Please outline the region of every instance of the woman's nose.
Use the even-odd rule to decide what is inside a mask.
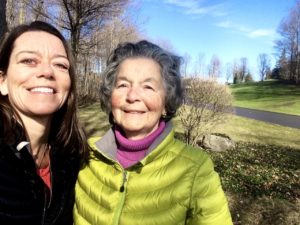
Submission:
[[[132,87],[128,90],[127,95],[127,101],[132,102],[138,101],[140,97],[140,94],[138,88],[134,87]]]
[[[50,63],[45,62],[40,64],[40,69],[38,75],[38,77],[43,77],[48,79],[52,79],[54,76],[54,72],[52,67]]]

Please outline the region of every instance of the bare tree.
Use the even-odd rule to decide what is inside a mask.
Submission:
[[[190,54],[186,53],[185,53],[183,57],[183,62],[182,69],[183,69],[182,73],[184,77],[184,78],[188,77],[188,67],[191,60],[191,58]]]
[[[258,66],[260,78],[261,82],[262,81],[266,78],[267,72],[270,71],[270,61],[268,55],[264,53],[260,53],[262,54],[259,54],[258,59]]]
[[[6,0],[0,0],[0,45],[1,43],[4,38],[5,34],[7,31],[6,13]]]
[[[34,4],[35,7],[34,7],[32,11],[32,7],[30,7],[32,15],[32,19],[35,20],[43,20],[43,15],[45,15],[44,1],[36,0]],[[29,0],[31,1],[31,4],[33,4],[33,0]],[[26,4],[30,6],[30,4],[28,3]]]
[[[237,61],[238,60],[234,60],[232,68],[233,82],[233,84],[236,84],[241,82],[240,79],[239,65]]]
[[[60,27],[67,32],[70,38],[71,46],[76,60],[79,53],[82,52],[88,52],[88,49],[94,47],[94,43],[90,42],[94,33],[95,32],[100,30],[104,27],[106,22],[116,17],[122,13],[129,1],[130,0],[84,0],[86,1],[78,0],[52,0],[44,1],[43,10],[42,12],[40,7],[36,8],[35,0],[30,0],[29,4],[34,11],[39,15],[41,15]]]
[[[204,72],[205,62],[204,64],[205,55],[203,53],[199,53],[197,58],[194,63],[194,76],[197,77],[203,77],[205,76]]]
[[[220,77],[221,71],[221,62],[219,58],[215,55],[213,56],[212,56],[209,67],[209,71],[208,74],[209,78],[214,79],[216,79]]]
[[[16,11],[16,7],[13,6],[13,0],[7,0],[6,3],[6,14],[7,28],[9,32],[12,28],[13,27],[17,24],[17,18],[16,20],[18,13]]]
[[[233,69],[231,63],[226,63],[226,72],[225,77],[227,85],[228,84],[231,77],[232,77],[233,73]]]
[[[242,57],[240,60],[241,64],[240,65],[239,77],[241,82],[243,82],[248,71],[248,61],[246,57]]]
[[[280,74],[281,77],[298,83],[300,82],[300,57],[299,53],[300,45],[299,47],[300,41],[300,1],[297,1],[294,7],[292,8],[287,17],[282,20],[278,28],[278,31],[281,36],[281,39],[276,41],[276,47],[279,53],[278,66],[284,68],[284,71],[288,73],[284,74]],[[287,72],[286,69],[285,65],[281,65],[281,57],[283,54],[286,56],[288,64]]]
[[[232,96],[229,89],[226,85],[219,84],[216,80],[205,80],[197,78],[189,78],[188,82],[185,86],[185,92],[186,94],[185,99],[185,103],[180,109],[178,113],[180,120],[184,130],[184,135],[187,143],[192,145],[196,145],[200,141],[204,135],[209,133],[214,126],[225,121],[230,115],[232,108]]]

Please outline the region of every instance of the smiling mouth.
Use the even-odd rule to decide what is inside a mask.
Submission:
[[[36,93],[46,93],[51,94],[55,93],[54,89],[47,87],[36,87],[28,90],[31,92]]]
[[[142,111],[136,111],[124,110],[125,113],[136,114],[142,114],[146,112]]]

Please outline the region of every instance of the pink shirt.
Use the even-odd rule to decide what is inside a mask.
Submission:
[[[51,182],[50,167],[50,162],[46,168],[37,169],[36,171],[37,173],[42,179],[49,189],[51,189]]]
[[[118,145],[117,154],[117,159],[119,163],[124,167],[122,168],[127,168],[135,164],[144,158],[146,154],[146,152],[149,147],[154,141],[163,131],[165,127],[165,122],[161,121],[158,128],[156,130],[146,137],[142,139],[138,140],[130,140],[123,136],[121,132],[121,128],[117,126],[116,125],[115,132],[116,140]]]

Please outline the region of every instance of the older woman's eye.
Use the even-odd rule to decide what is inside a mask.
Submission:
[[[117,84],[116,87],[117,88],[123,88],[128,86],[124,83],[119,83],[121,84]]]
[[[145,85],[144,88],[150,90],[154,90],[154,88],[153,87],[149,85]]]

